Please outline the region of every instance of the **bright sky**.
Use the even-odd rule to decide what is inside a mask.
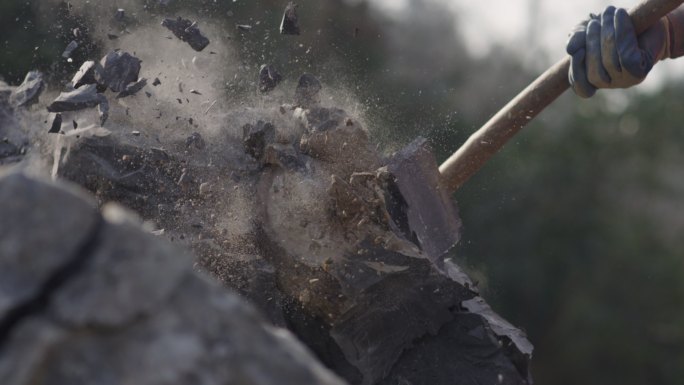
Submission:
[[[493,43],[523,47],[528,56],[543,55],[545,63],[551,63],[563,58],[566,39],[573,26],[587,17],[590,12],[599,13],[609,4],[629,9],[641,0],[574,0],[570,1],[550,0],[428,0],[444,3],[459,16],[454,21],[465,37],[467,45],[471,53],[478,56],[485,56],[492,47]],[[641,87],[645,89],[654,88],[664,79],[665,75],[684,77],[684,64],[679,60],[662,63],[657,67],[657,75],[650,77]],[[399,11],[410,4],[410,0],[373,0],[379,6],[388,11]]]

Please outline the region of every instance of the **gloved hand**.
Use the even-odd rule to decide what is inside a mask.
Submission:
[[[575,93],[582,97],[592,97],[598,88],[626,88],[642,82],[656,62],[665,58],[674,57],[671,52],[672,38],[680,34],[679,30],[684,31],[683,17],[675,15],[674,19],[677,25],[673,26],[670,15],[664,17],[652,27],[637,37],[634,26],[626,10],[609,6],[600,16],[594,15],[574,28],[567,44],[567,51],[571,56],[571,64],[569,72],[569,82]],[[677,32],[671,29],[678,28]],[[682,54],[677,51],[677,56]]]

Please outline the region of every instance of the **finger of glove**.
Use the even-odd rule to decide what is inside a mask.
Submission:
[[[644,79],[652,67],[654,62],[653,58],[649,58],[639,46],[639,44],[634,26],[627,12],[623,9],[618,9],[615,14],[615,41],[621,66],[624,72],[623,76],[631,76],[634,85]]]
[[[594,95],[597,89],[589,82],[587,77],[585,60],[586,56],[586,49],[581,48],[571,55],[568,79],[573,90],[579,97],[588,98]]]
[[[602,63],[601,46],[601,23],[596,20],[591,20],[587,25],[586,48],[586,69],[589,82],[596,88],[606,88],[610,87],[611,80]]]
[[[585,48],[586,40],[586,27],[589,21],[590,20],[586,20],[581,23],[575,26],[571,32],[571,34],[566,45],[566,52],[571,55],[575,54],[579,50]]]
[[[617,49],[615,43],[615,35],[614,20],[616,8],[612,6],[608,6],[601,17],[601,57],[603,66],[610,77],[612,81],[614,81],[621,76],[622,69],[621,68]]]

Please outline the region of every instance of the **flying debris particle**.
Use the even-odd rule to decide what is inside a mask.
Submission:
[[[109,114],[108,116],[109,110],[109,103],[106,98],[98,105],[98,112],[100,119],[100,125],[104,127],[104,123],[107,121]]]
[[[93,84],[97,83],[95,76],[95,71],[98,65],[93,61],[85,61],[72,79],[71,83],[74,88],[78,88],[86,84]]]
[[[150,97],[151,99],[152,95],[151,93],[146,91],[145,94],[149,99]]]
[[[78,43],[74,40],[72,40],[67,46],[63,52],[62,55],[63,58],[70,58],[70,57],[74,50],[78,47]]]
[[[240,31],[246,32],[250,32],[252,28],[252,26],[251,25],[243,24],[238,24],[237,26],[236,24],[236,29]]]
[[[89,85],[77,89],[61,93],[47,108],[49,112],[55,112],[76,111],[97,106],[107,101],[104,95],[97,93],[96,85]]]
[[[322,88],[320,81],[313,75],[306,73],[299,78],[297,87],[295,93],[295,104],[305,108],[308,108],[319,103],[320,99],[319,93]]]
[[[82,33],[80,29],[81,28],[74,28],[72,31],[74,37],[78,39],[82,37]]]
[[[119,93],[116,97],[117,99],[125,97],[136,94],[138,92],[147,85],[147,78],[143,78],[138,81],[134,83],[127,86],[126,89]]]
[[[63,119],[61,113],[56,113],[53,120],[51,127],[48,132],[49,133],[58,133],[60,132]]]
[[[13,91],[10,96],[10,103],[11,103],[19,107],[26,107],[30,106],[38,101],[40,95],[45,88],[45,84],[42,73],[38,71],[29,71],[27,74],[22,84]]]
[[[275,127],[270,123],[266,123],[262,121],[258,121],[256,125],[246,124],[243,128],[243,145],[245,152],[254,157],[255,159],[260,160],[264,154],[266,145],[274,142],[275,138]]]
[[[186,138],[186,142],[185,143],[187,148],[191,147],[192,146],[196,148],[197,149],[204,149],[206,144],[200,133],[196,132],[195,132]]]
[[[123,21],[125,18],[125,10],[121,8],[118,8],[116,12],[114,18],[118,21]]]
[[[204,112],[206,115],[212,107],[217,103],[217,100],[214,100],[210,105]]]
[[[274,66],[270,65],[262,65],[259,74],[259,88],[260,92],[265,93],[270,91],[276,87],[280,82],[282,78],[281,74],[276,70]]]
[[[95,71],[95,77],[98,83],[105,88],[108,87],[114,92],[119,92],[124,91],[129,83],[138,81],[138,77],[141,67],[141,60],[133,56],[126,52],[116,50],[107,54],[100,62],[102,69],[101,71]]]
[[[77,129],[78,127],[78,122],[77,124],[76,120],[72,120],[72,125],[74,129]]]
[[[138,136],[140,135],[140,131],[135,130],[130,133],[134,136]]]
[[[300,35],[300,29],[298,23],[297,6],[294,2],[289,2],[285,9],[284,13],[280,27],[280,33],[284,35]]]
[[[192,89],[191,88],[190,93],[198,95],[202,95],[202,93],[196,90]]]
[[[155,86],[161,85],[161,80],[160,82],[159,78],[155,78],[153,81],[152,85]]]
[[[119,38],[119,36],[114,34],[108,33],[107,36],[109,40],[115,40]]]
[[[167,18],[162,21],[162,25],[168,29],[180,40],[186,42],[196,51],[201,51],[208,46],[210,42],[208,38],[203,35],[197,26],[198,23],[179,17],[176,20]]]

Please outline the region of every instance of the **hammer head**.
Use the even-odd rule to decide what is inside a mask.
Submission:
[[[418,138],[390,158],[386,168],[390,175],[386,203],[388,211],[396,227],[403,237],[417,244],[421,250],[438,268],[442,267],[442,256],[448,252],[460,239],[461,222],[456,204],[450,197],[446,190],[440,186],[440,173],[434,156],[425,138]]]

